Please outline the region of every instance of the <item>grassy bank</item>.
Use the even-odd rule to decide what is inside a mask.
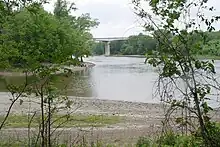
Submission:
[[[123,117],[116,116],[100,115],[72,115],[68,116],[62,115],[54,115],[52,119],[54,129],[55,128],[61,128],[80,127],[101,127],[103,126],[115,124],[123,121]],[[35,116],[31,121],[31,116],[25,115],[10,115],[4,128],[28,128],[29,123],[30,125],[30,127],[34,128],[39,126],[40,122],[40,116]],[[4,116],[0,116],[0,122],[2,122],[4,118]]]

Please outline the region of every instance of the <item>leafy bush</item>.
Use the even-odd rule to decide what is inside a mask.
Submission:
[[[156,142],[161,145],[165,145],[174,146],[176,144],[178,137],[178,136],[171,131],[169,131],[167,132],[159,138]]]
[[[178,136],[178,137],[174,146],[177,147],[201,147],[202,145],[202,140],[199,138],[197,138],[192,135],[188,136]]]
[[[138,141],[137,142],[136,146],[139,147],[150,147],[151,145],[151,140],[148,138],[144,137],[140,137]]]
[[[209,122],[207,123],[206,124],[206,128],[208,131],[209,141],[210,139],[211,145],[206,143],[206,142],[203,143],[207,146],[215,147],[219,147],[220,145],[220,127],[218,123],[214,122]]]
[[[185,136],[180,135],[170,131],[159,137],[159,139],[155,140],[154,141],[148,138],[144,137],[140,137],[136,145],[138,147],[201,147],[205,146],[202,144],[204,144],[201,138],[202,137],[197,137],[193,135]]]

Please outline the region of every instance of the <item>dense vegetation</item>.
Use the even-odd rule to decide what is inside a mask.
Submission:
[[[151,36],[147,35],[141,34],[135,36],[131,36],[126,40],[119,40],[111,41],[110,44],[111,54],[114,55],[145,55],[145,54],[150,52],[155,51],[159,43],[157,39],[156,40],[157,32],[158,31],[154,31]],[[201,49],[194,52],[195,55],[204,56],[219,56],[220,54],[220,47],[219,43],[220,39],[220,31],[215,31],[217,32],[199,32],[205,36],[206,36],[206,40],[208,43],[208,45],[204,45]],[[103,42],[99,42],[94,45],[93,50],[93,54],[97,55],[101,55],[104,54],[104,44]],[[200,36],[194,33],[189,37],[191,37],[193,42],[191,43],[201,43],[203,40]],[[169,35],[170,40],[175,40],[175,35],[167,34],[168,37]]]
[[[0,37],[0,60],[2,68],[6,67],[15,66],[30,67],[34,63],[62,63],[72,60],[72,54],[76,57],[80,57],[84,55],[89,55],[90,53],[91,40],[92,36],[89,32],[91,28],[98,25],[97,21],[90,18],[89,14],[84,14],[78,17],[70,15],[70,13],[73,8],[74,4],[69,4],[65,1],[58,0],[55,6],[54,13],[50,13],[44,10],[42,4],[36,2],[32,2],[24,4],[20,3],[13,4],[10,6],[6,3],[2,1],[0,3],[0,11],[1,17],[0,28],[1,32]]]

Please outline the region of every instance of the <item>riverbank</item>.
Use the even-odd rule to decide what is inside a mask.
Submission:
[[[206,59],[213,60],[211,59],[216,60],[220,60],[220,56],[216,56],[202,55],[196,55],[196,58],[203,60]],[[146,56],[144,55],[110,55],[110,57],[124,57],[139,58],[146,58]]]
[[[68,135],[70,140],[77,137],[80,133],[81,137],[84,135],[89,139],[96,139],[98,138],[104,142],[111,143],[135,143],[140,136],[151,135],[156,133],[160,129],[161,125],[161,121],[163,118],[163,106],[159,104],[149,103],[143,103],[123,101],[107,100],[103,100],[94,98],[72,97],[68,97],[73,100],[75,105],[73,105],[72,110],[74,110],[73,115],[98,115],[111,117],[115,116],[118,117],[123,118],[122,121],[117,122],[113,124],[106,124],[99,127],[76,127],[60,128],[57,133],[60,132],[65,132],[61,135],[61,139],[67,137]],[[31,98],[31,103],[28,98],[22,98],[24,104],[20,105],[20,100],[15,104],[12,110],[12,113],[17,115],[21,114],[25,115],[29,112],[39,112],[40,108],[39,99],[35,98]],[[2,131],[2,136],[18,137],[22,138],[27,136],[27,129],[23,128],[7,128]],[[5,114],[10,104],[10,97],[9,93],[0,93],[0,109],[1,115]],[[66,112],[60,112],[61,114]]]
[[[61,128],[57,129],[56,134],[59,135],[59,139],[62,143],[64,141],[69,143],[78,137],[78,139],[84,137],[88,140],[97,141],[95,140],[101,141],[105,143],[117,143],[119,146],[126,143],[131,144],[135,144],[140,136],[147,136],[152,137],[157,135],[161,131],[162,125],[161,121],[164,119],[164,111],[165,105],[152,103],[144,103],[124,101],[108,100],[104,100],[95,98],[75,97],[72,96],[68,98],[74,102],[74,104],[71,109],[74,115],[93,116],[91,115],[100,116],[105,116],[105,118],[111,117],[115,117],[123,118],[122,121],[117,121],[114,123],[107,123],[102,125],[98,127],[95,126],[91,127],[75,127]],[[39,99],[35,97],[30,99],[26,98],[22,98],[24,104],[20,105],[20,100],[15,104],[12,110],[12,113],[17,115],[21,114],[25,115],[29,112],[39,112],[40,106]],[[8,128],[1,131],[2,140],[7,138],[7,137],[19,139],[21,140],[27,137],[27,128]],[[1,115],[5,114],[10,103],[10,98],[8,93],[0,93],[0,109]],[[32,128],[32,133],[39,131],[35,128]],[[65,113],[61,111],[60,114]],[[61,135],[58,133],[62,133]]]
[[[110,57],[126,57],[139,58],[146,58],[146,56],[144,55],[110,55]]]
[[[82,63],[78,66],[72,66],[74,65],[69,66],[65,66],[63,67],[72,71],[72,72],[76,72],[85,70],[85,69],[94,67],[95,65],[94,63],[88,62],[84,62]],[[13,71],[0,71],[0,76],[25,76],[25,73],[21,72],[18,71],[20,70],[17,70]],[[59,74],[63,72],[63,70],[59,70],[61,71],[57,71],[56,74]],[[31,73],[27,73],[28,77],[29,76],[33,75]]]

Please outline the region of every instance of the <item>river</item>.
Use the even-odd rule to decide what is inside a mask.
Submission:
[[[95,63],[96,65],[87,75],[90,80],[92,91],[92,96],[98,98],[103,99],[118,100],[122,100],[136,102],[156,103],[159,102],[159,98],[155,98],[155,93],[157,89],[156,84],[158,78],[158,74],[153,67],[147,64],[144,64],[145,58],[121,57],[110,57],[98,56],[96,57],[91,57],[85,60],[87,61]],[[215,61],[215,65],[217,76],[219,76],[220,70],[220,60]],[[212,106],[216,106],[216,101],[214,100],[209,102]],[[210,96],[211,98],[216,99],[216,96]],[[220,92],[216,91],[212,93],[218,94]],[[176,97],[178,100],[178,95],[176,92]],[[180,98],[182,98],[182,94],[180,94]]]
[[[57,84],[60,90],[67,85],[67,94],[73,96],[84,97],[88,97],[101,99],[116,100],[120,100],[136,102],[155,103],[159,102],[159,100],[153,97],[154,91],[156,88],[155,83],[157,80],[158,76],[154,69],[150,65],[144,64],[144,58],[118,57],[112,57],[96,56],[94,57],[85,58],[84,60],[96,64],[93,68],[82,71],[76,73],[71,77],[65,78],[57,77],[61,81]],[[6,90],[3,80],[4,77],[0,77],[0,91],[5,92]],[[10,80],[17,83],[21,83],[21,77],[9,77],[9,81]],[[216,65],[217,72],[219,73],[220,69],[220,62],[217,60]]]
[[[153,71],[151,67],[145,64],[144,65],[145,58],[116,57],[112,57],[96,56],[98,57],[92,57],[85,60],[95,63],[96,65],[90,72],[89,77],[91,78],[93,95],[95,97],[103,99],[120,100],[140,102],[147,102],[149,103],[158,101],[152,97],[153,90],[153,86],[157,78],[157,74]]]

